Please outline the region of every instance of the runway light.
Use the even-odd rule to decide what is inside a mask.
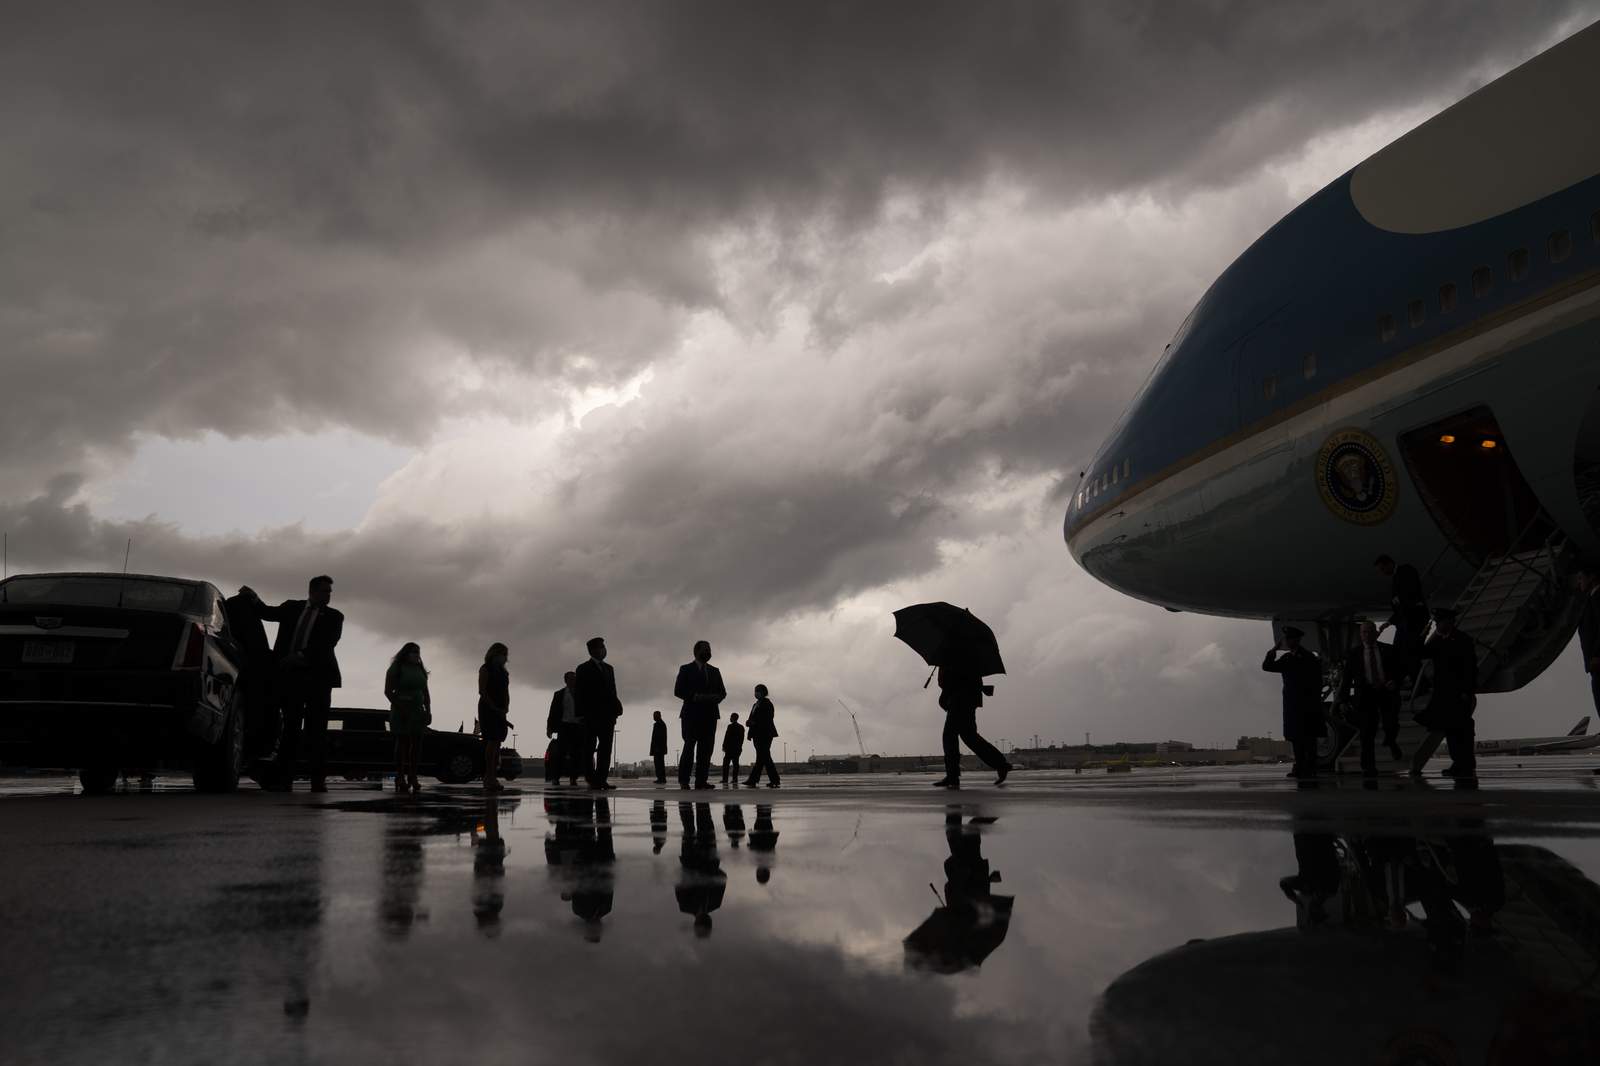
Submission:
[[[1439,443],[1447,445],[1455,443],[1456,437],[1452,434],[1444,434],[1439,437]]]
[[[1487,438],[1480,441],[1480,447],[1487,450],[1493,449],[1497,447],[1497,441]]]

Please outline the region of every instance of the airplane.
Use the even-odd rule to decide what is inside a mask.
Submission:
[[[1307,199],[1255,241],[1217,278],[1178,328],[1133,401],[1071,491],[1064,518],[1064,539],[1077,562],[1101,583],[1167,609],[1298,625],[1314,650],[1339,652],[1355,643],[1358,619],[1387,616],[1391,588],[1373,564],[1381,553],[1417,567],[1432,606],[1458,606],[1461,627],[1480,644],[1480,692],[1520,689],[1551,664],[1571,638],[1580,605],[1568,579],[1581,559],[1600,559],[1600,24],[1595,22],[1406,133]]]
[[[1512,754],[1539,754],[1582,750],[1600,745],[1600,734],[1588,735],[1590,717],[1585,715],[1565,737],[1558,737],[1494,739],[1476,740],[1475,749],[1477,755]]]

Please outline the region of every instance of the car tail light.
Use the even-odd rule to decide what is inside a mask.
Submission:
[[[174,658],[173,669],[199,669],[203,664],[205,640],[205,631],[198,623],[190,622],[186,624]]]

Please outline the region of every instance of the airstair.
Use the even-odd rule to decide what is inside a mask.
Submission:
[[[1503,555],[1488,557],[1454,602],[1458,628],[1472,638],[1477,649],[1479,693],[1516,690],[1544,670],[1565,648],[1577,623],[1579,605],[1568,584],[1573,552],[1566,537],[1541,513]],[[1403,771],[1424,765],[1440,742],[1427,743],[1428,731],[1413,721],[1414,714],[1426,707],[1431,695],[1432,662],[1424,661],[1409,692],[1402,698],[1398,741],[1406,756],[1402,762],[1391,759],[1379,740],[1379,770]],[[1346,760],[1353,770],[1360,760],[1357,734],[1335,707],[1332,751],[1323,764],[1341,770]],[[1342,691],[1342,669],[1333,670],[1331,695]],[[1431,622],[1425,636],[1433,635]]]

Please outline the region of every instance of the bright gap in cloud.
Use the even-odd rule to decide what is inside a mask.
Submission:
[[[313,531],[334,531],[358,526],[376,498],[380,483],[409,460],[413,450],[346,429],[336,429],[314,434],[298,434],[267,439],[230,439],[211,432],[190,441],[143,435],[130,460],[90,480],[81,494],[99,518],[138,520],[149,516],[175,523],[189,535],[215,535],[235,531],[251,532],[298,522]]]

